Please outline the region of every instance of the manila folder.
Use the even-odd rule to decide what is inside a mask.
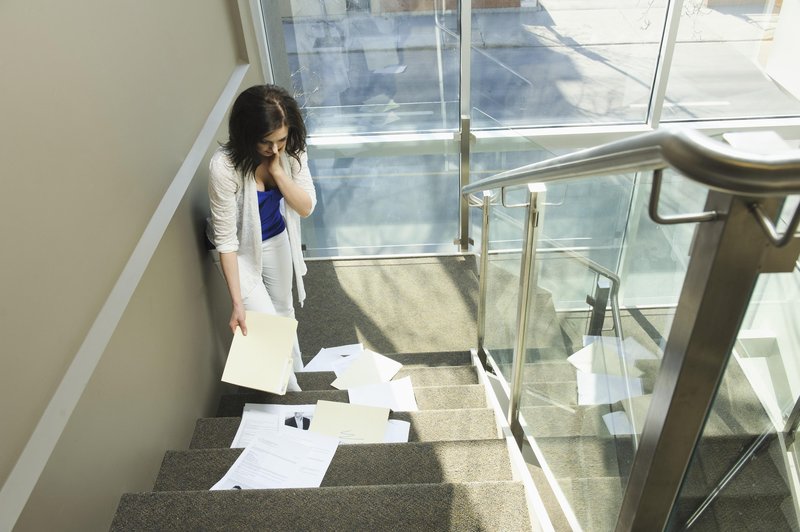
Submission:
[[[235,332],[221,380],[224,382],[281,395],[285,394],[289,378],[293,368],[292,350],[296,335],[297,321],[291,318],[256,312],[246,311],[246,321],[248,333],[245,337],[238,328]]]

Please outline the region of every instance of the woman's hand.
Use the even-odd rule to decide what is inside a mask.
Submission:
[[[237,327],[238,326],[241,330],[243,335],[246,336],[247,334],[246,317],[245,309],[239,305],[234,305],[230,320],[229,325],[234,335]]]
[[[302,217],[308,216],[311,212],[313,205],[310,197],[307,192],[294,183],[288,173],[281,164],[281,154],[284,150],[281,150],[264,161],[269,176],[280,190],[286,203]]]

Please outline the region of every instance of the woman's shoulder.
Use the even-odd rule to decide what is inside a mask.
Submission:
[[[215,150],[210,159],[209,168],[212,177],[235,177],[236,175],[235,167],[231,161],[229,156],[226,152],[223,147],[220,147]]]

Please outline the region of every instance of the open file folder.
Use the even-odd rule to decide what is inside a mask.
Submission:
[[[291,318],[256,312],[247,311],[246,316],[248,335],[244,336],[238,328],[233,339],[221,380],[228,383],[281,395],[285,394],[289,378],[293,368],[292,349],[296,335],[297,321]]]

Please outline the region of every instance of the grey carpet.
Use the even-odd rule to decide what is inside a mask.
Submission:
[[[531,530],[526,512],[520,511],[526,504],[522,484],[515,482],[482,482],[478,483],[332,487],[313,489],[171,492],[155,492],[123,495],[110,531],[155,530],[222,530],[226,531],[277,530],[317,531],[329,530],[368,531],[388,530],[417,532],[421,530],[452,531],[520,531]]]
[[[495,440],[343,445],[338,447],[322,482],[322,487],[341,486],[444,483],[513,480],[505,440]],[[167,452],[154,485],[154,491],[207,490],[221,479],[241,453],[242,449],[203,449]]]
[[[361,342],[365,347],[380,353],[411,353],[421,351],[467,351],[476,345],[477,280],[474,258],[455,256],[407,259],[395,258],[364,260],[309,261],[305,282],[307,298],[303,307],[296,309],[301,350],[306,357],[315,354],[322,348]]]

